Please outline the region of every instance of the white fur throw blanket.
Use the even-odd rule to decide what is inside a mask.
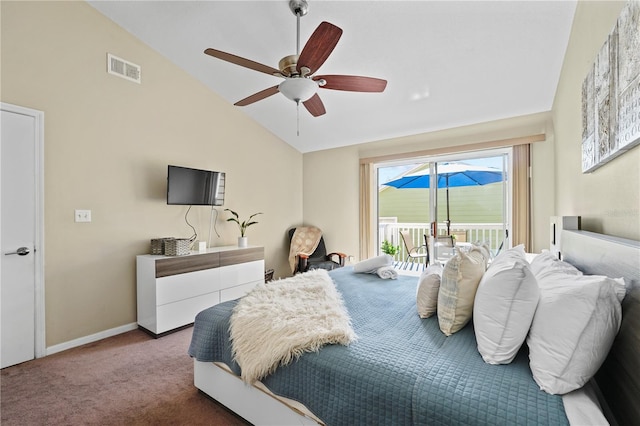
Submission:
[[[230,331],[234,359],[241,368],[241,378],[247,383],[252,383],[272,373],[280,365],[287,365],[305,352],[318,351],[324,344],[338,344],[347,345],[356,339],[350,319],[341,296],[326,270],[313,270],[293,277],[258,285],[238,302],[230,319]]]

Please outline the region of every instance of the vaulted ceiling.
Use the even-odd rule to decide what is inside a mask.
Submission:
[[[384,93],[360,93],[323,89],[318,90],[327,114],[313,118],[301,104],[298,112],[295,103],[279,93],[239,109],[302,153],[360,143],[428,132],[551,110],[574,15],[576,1],[333,1],[309,0],[309,13],[300,19],[301,49],[322,20],[342,28],[343,33],[336,47],[317,74],[342,74],[368,76],[386,79],[388,83]],[[296,53],[296,18],[289,9],[288,0],[275,1],[88,1],[92,6],[203,83],[231,104],[252,94],[278,84],[282,79],[223,61],[204,54],[205,48],[214,48],[276,68],[281,58]]]

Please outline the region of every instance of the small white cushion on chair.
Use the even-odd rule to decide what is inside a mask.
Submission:
[[[427,318],[436,313],[437,309],[438,295],[443,268],[440,264],[432,264],[421,275],[417,287],[416,301],[418,313],[421,318]]]
[[[530,366],[534,379],[541,389],[552,394],[564,394],[581,387],[595,374],[604,361],[619,329],[622,315],[621,302],[625,294],[625,284],[622,278],[614,279],[603,276],[578,275],[557,272],[547,274],[538,279],[541,295],[540,299],[527,340],[529,348]]]
[[[531,325],[539,299],[539,290],[537,282],[525,258],[524,245],[501,252],[488,267],[479,284],[474,304],[473,316],[474,328],[479,352],[486,363],[493,364],[507,364],[513,361],[524,341]]]

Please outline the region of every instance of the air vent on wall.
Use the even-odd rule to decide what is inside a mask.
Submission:
[[[107,68],[108,73],[118,76],[137,83],[141,83],[141,70],[140,66],[130,62],[108,53],[107,55],[108,69]]]

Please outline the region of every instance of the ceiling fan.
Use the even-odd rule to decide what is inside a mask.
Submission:
[[[297,35],[296,54],[287,56],[280,60],[278,69],[228,53],[210,48],[206,49],[204,53],[219,59],[257,71],[284,78],[280,84],[263,90],[247,97],[235,103],[236,106],[245,106],[261,100],[280,92],[289,99],[302,104],[315,118],[326,113],[324,105],[317,92],[318,88],[358,92],[383,92],[388,81],[381,79],[369,77],[346,75],[313,75],[327,59],[337,44],[342,34],[342,29],[327,22],[322,22],[313,33],[302,50],[300,52],[300,17],[305,16],[308,10],[307,0],[289,0],[289,7],[297,19]]]

